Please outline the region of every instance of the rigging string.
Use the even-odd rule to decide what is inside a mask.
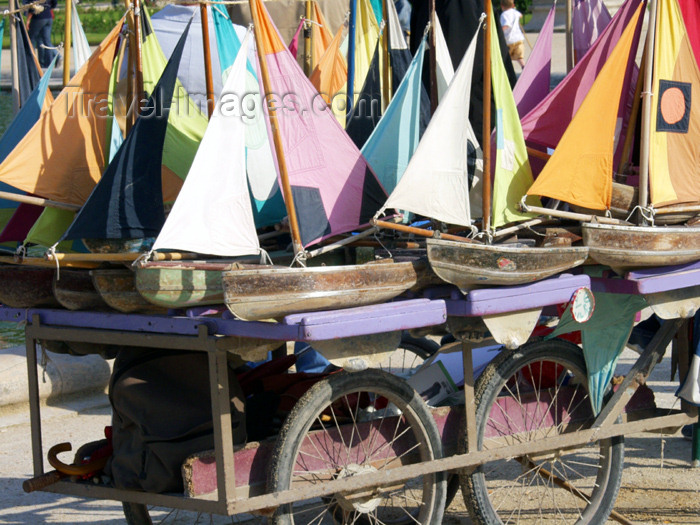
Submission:
[[[56,248],[59,242],[57,242],[46,251],[45,257],[49,259],[53,258],[56,266],[56,280],[60,280],[60,266],[58,258],[56,255]]]
[[[263,265],[263,264],[272,266],[273,262],[269,254],[265,249],[261,248],[260,249],[260,264]]]
[[[627,217],[625,221],[629,222],[634,213],[638,210],[643,219],[648,222],[653,226],[654,226],[656,211],[653,207],[643,207],[637,204],[631,211]]]

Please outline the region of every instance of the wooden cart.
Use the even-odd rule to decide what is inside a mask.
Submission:
[[[624,434],[675,428],[698,421],[697,408],[684,404],[681,410],[659,410],[643,399],[628,403],[700,302],[700,262],[680,267],[632,273],[623,278],[565,274],[529,285],[476,290],[464,296],[451,287],[430,290],[422,297],[373,306],[287,316],[281,323],[247,322],[190,310],[187,315],[156,316],[0,308],[0,320],[26,323],[34,476],[43,475],[43,450],[35,345],[41,340],[194,350],[208,353],[214,428],[214,461],[193,466],[203,475],[195,491],[212,493],[190,496],[129,491],[88,483],[60,481],[42,490],[78,496],[122,501],[130,524],[152,523],[148,513],[159,507],[228,516],[244,513],[268,515],[273,523],[441,523],[446,499],[454,494],[459,480],[474,519],[482,523],[604,523],[612,510],[623,467]],[[556,339],[527,342],[543,308],[566,303],[580,289],[642,295],[665,322],[615,392],[610,392],[601,411],[594,416],[587,398],[586,367],[579,346]],[[361,358],[369,369],[336,374],[310,388],[291,412],[276,439],[233,449],[227,372],[227,352],[246,360],[260,360],[270,348],[287,341],[305,341],[347,367],[362,369]],[[464,407],[428,408],[418,394],[401,379],[371,367],[391,338],[405,330],[437,330],[454,332],[462,346],[464,369]],[[474,383],[471,352],[490,338],[505,347]],[[681,345],[681,378],[688,371],[689,345]],[[206,479],[216,480],[207,488]]]

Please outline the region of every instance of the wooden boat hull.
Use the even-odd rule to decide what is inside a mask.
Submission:
[[[52,287],[55,272],[55,268],[44,268],[20,265],[0,265],[0,304],[15,308],[30,308],[39,306],[48,307],[60,307],[53,294]]]
[[[259,269],[251,267],[223,272],[222,278],[226,305],[235,316],[244,320],[280,319],[287,315],[302,312],[339,309],[380,303],[393,298],[414,286],[419,279],[413,262],[378,262],[359,265],[353,265],[305,268],[291,268],[271,267]]]
[[[134,272],[127,268],[112,268],[108,269],[96,269],[90,271],[94,286],[100,295],[103,301],[112,308],[123,313],[167,313],[167,308],[158,307],[146,301],[139,293],[136,288]]]
[[[242,265],[254,268],[266,268],[257,264],[260,256],[244,256],[233,259],[186,261],[171,261],[149,262],[141,264],[136,271],[136,287],[142,297],[152,304],[171,309],[224,304],[224,292],[222,282],[222,272]],[[336,251],[308,260],[308,266],[335,265],[343,264],[344,259],[342,252]],[[287,265],[293,262],[288,252],[270,254],[276,264]]]
[[[184,308],[194,306],[224,304],[224,292],[222,282],[222,272],[232,268],[232,263],[192,262],[175,262],[171,263],[148,263],[136,270],[136,288],[144,299],[155,305],[167,308]]]
[[[600,264],[609,266],[620,273],[634,268],[667,266],[687,263],[700,260],[700,227],[632,226],[623,226],[586,223],[582,225],[583,241],[589,248],[591,257]]]
[[[60,305],[69,310],[85,310],[106,309],[107,306],[94,286],[89,270],[77,269],[70,269],[62,268],[59,273],[54,276],[52,287],[54,296]]]
[[[588,247],[526,247],[502,245],[489,245],[452,241],[441,239],[426,239],[429,262],[434,272],[443,280],[457,286],[464,291],[483,286],[502,285],[518,285],[540,280],[583,264],[588,254]]]

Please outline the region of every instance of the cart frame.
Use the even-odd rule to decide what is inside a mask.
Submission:
[[[347,493],[393,483],[436,472],[475,468],[485,462],[579,445],[592,441],[626,434],[675,428],[698,421],[698,408],[683,402],[681,410],[658,410],[620,417],[626,404],[638,386],[644,382],[685,320],[677,317],[664,323],[611,399],[606,403],[591,427],[540,440],[481,451],[477,449],[473,372],[471,352],[476,343],[462,340],[465,386],[465,430],[469,447],[466,453],[374,473],[370,476],[348,477],[317,485],[261,494],[251,493],[248,487],[236,488],[234,456],[227,374],[227,352],[248,348],[254,340],[310,342],[438,325],[446,322],[448,315],[469,317],[501,315],[568,302],[574,291],[584,286],[596,290],[626,293],[669,293],[680,288],[700,286],[700,262],[681,267],[631,274],[624,279],[592,279],[586,275],[563,275],[523,286],[476,290],[465,297],[451,289],[447,299],[434,289],[424,298],[337,311],[292,315],[279,324],[201,317],[195,309],[185,317],[154,316],[75,312],[41,309],[22,310],[0,307],[0,320],[25,323],[34,476],[44,474],[36,347],[38,340],[95,343],[204,351],[208,354],[218,489],[216,499],[140,492],[66,481],[60,481],[41,490],[75,496],[114,500],[225,515],[273,510],[279,505],[340,492]],[[688,359],[681,359],[681,378],[687,371]]]

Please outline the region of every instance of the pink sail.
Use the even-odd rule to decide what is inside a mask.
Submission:
[[[288,47],[293,57],[296,59],[298,54],[299,39],[301,31],[305,22],[302,18],[299,24],[297,29]]]
[[[588,50],[602,33],[612,19],[610,14],[602,0],[578,0],[575,4],[573,10],[573,38],[575,58],[576,63],[581,60]]]
[[[527,145],[540,149],[555,148],[606,61],[642,0],[627,0],[600,37],[582,59],[554,90],[522,119],[523,132]],[[621,104],[618,115],[623,123],[629,112],[629,104]],[[630,93],[637,76],[635,72],[623,88],[623,93]],[[539,173],[543,164],[531,158],[534,173]],[[634,58],[631,54],[628,67],[635,68]],[[622,135],[618,140],[618,144],[623,144]],[[635,39],[639,38],[640,23]],[[622,125],[618,128],[623,130],[627,126]],[[617,150],[616,161],[619,155]]]
[[[254,2],[259,22],[256,28],[262,35],[263,49],[257,50],[266,59],[269,71],[270,91],[273,95],[274,105],[296,213],[300,228],[302,245],[307,246],[334,235],[351,231],[368,222],[380,208],[386,199],[386,193],[359,150],[341,127],[323,98],[307,78],[288,49],[282,42],[278,32],[262,2]],[[265,110],[269,114],[269,104],[264,104]]]
[[[544,99],[549,92],[551,76],[552,42],[556,3],[551,9],[540,31],[538,38],[525,66],[513,90],[513,94],[520,117],[525,115]]]
[[[700,5],[697,0],[679,0],[679,4],[686,29],[696,60],[700,65]]]

